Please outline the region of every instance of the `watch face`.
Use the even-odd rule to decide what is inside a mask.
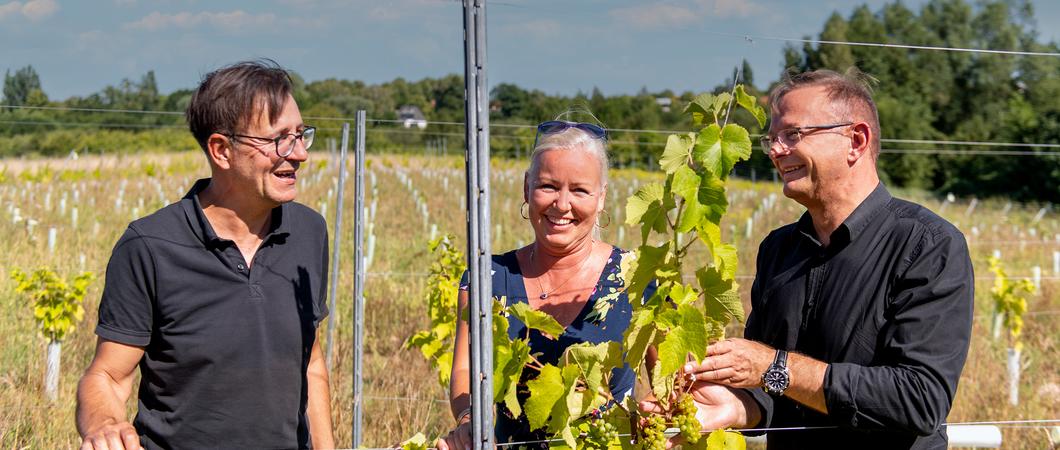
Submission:
[[[787,388],[789,381],[789,376],[783,369],[774,366],[765,372],[763,379],[763,384],[771,391],[782,391]]]

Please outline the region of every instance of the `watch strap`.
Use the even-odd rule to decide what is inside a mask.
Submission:
[[[774,360],[774,364],[787,369],[787,361],[788,353],[784,350],[778,349]]]

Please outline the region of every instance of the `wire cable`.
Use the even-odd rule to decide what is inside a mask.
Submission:
[[[778,41],[800,43],[806,43],[822,45],[838,45],[885,48],[894,48],[916,50],[947,51],[973,53],[1027,56],[1060,57],[1060,52],[1038,52],[1011,50],[983,49],[955,47],[897,44],[868,42],[842,41],[801,38],[791,38],[719,32],[715,31],[703,31],[704,33],[728,37],[742,38],[751,44],[756,40]]]

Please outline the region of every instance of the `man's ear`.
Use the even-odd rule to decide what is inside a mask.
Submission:
[[[872,157],[871,153],[871,143],[873,140],[873,133],[871,128],[866,122],[858,122],[851,126],[850,150],[848,152],[848,162],[851,166],[858,161],[861,157],[867,156]]]
[[[208,137],[206,152],[210,163],[221,169],[229,169],[231,166],[231,158],[233,155],[232,148],[232,144],[229,138],[218,133],[214,133]]]

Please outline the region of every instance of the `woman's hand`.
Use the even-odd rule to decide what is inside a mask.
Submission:
[[[744,339],[734,338],[724,340],[708,346],[706,359],[700,363],[691,362],[685,365],[683,372],[695,381],[705,381],[738,388],[756,388],[762,386],[762,375],[768,368],[775,358],[776,350],[758,342]]]
[[[434,446],[439,450],[464,450],[472,448],[472,436],[469,416],[465,416],[457,426],[446,436],[437,440]]]

